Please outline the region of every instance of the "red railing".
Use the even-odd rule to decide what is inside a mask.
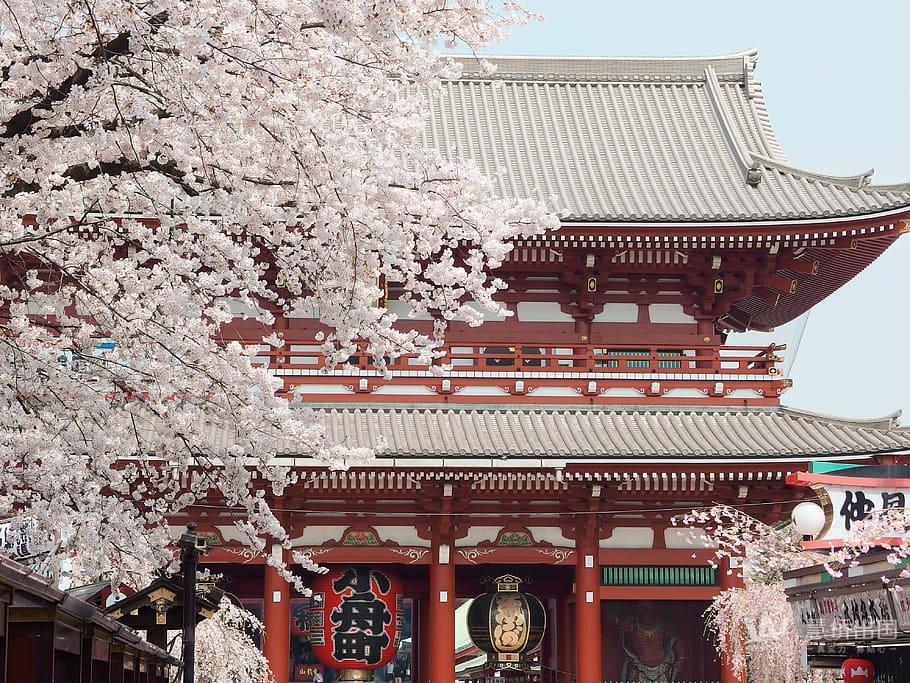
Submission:
[[[779,376],[782,346],[684,347],[680,345],[619,345],[573,344],[547,345],[498,341],[481,344],[452,343],[444,346],[445,355],[436,363],[445,369],[444,375],[462,376],[464,372],[497,375],[506,372],[532,375],[551,375],[555,373],[636,374],[656,373],[678,375],[758,375]],[[267,363],[271,368],[317,370],[323,368],[324,360],[320,345],[289,342],[284,348],[263,350],[258,357],[263,364]],[[377,370],[373,360],[363,349],[329,373],[345,375],[367,373]],[[388,361],[388,368],[396,376],[403,372],[427,370],[427,366],[418,364],[415,356],[405,355]]]

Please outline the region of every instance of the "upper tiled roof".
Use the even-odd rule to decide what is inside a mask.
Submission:
[[[756,51],[723,57],[660,59],[489,57],[497,71],[487,76],[478,59],[461,58],[464,71],[460,80],[446,82],[430,96],[431,113],[424,134],[425,144],[439,149],[449,158],[465,157],[475,160],[504,196],[545,198],[569,221],[712,222],[802,219],[859,215],[910,205],[910,186],[872,186],[869,173],[844,179],[806,172],[788,164],[772,131],[760,83],[753,78]]]
[[[473,458],[596,459],[677,458],[809,458],[860,455],[910,450],[910,430],[897,427],[896,416],[873,420],[847,420],[786,408],[637,408],[614,409],[575,407],[570,408],[472,407],[399,407],[325,407],[318,411],[333,439],[350,447],[371,447],[383,440],[387,446],[381,457],[446,459]],[[298,455],[291,443],[284,449],[287,455]]]

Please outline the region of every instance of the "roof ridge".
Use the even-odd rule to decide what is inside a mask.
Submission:
[[[643,56],[625,55],[567,55],[495,54],[489,55],[481,54],[469,55],[455,54],[447,56],[453,59],[479,61],[492,59],[503,60],[538,60],[545,61],[554,59],[568,61],[599,61],[608,62],[631,61],[660,62],[724,61],[728,61],[745,57],[757,58],[758,52],[757,48],[748,48],[741,51],[717,55],[678,55],[674,56],[660,55]]]
[[[705,66],[713,66],[728,80],[746,81],[757,58],[757,50],[753,48],[742,52],[713,56],[642,57],[598,56],[497,55],[450,55],[451,59],[462,67],[462,72],[457,80],[498,79],[566,80],[571,81],[598,79],[641,80],[653,81],[668,80],[703,80]],[[491,63],[497,69],[493,72],[488,68]]]
[[[877,190],[877,186],[871,185],[869,181],[874,172],[874,168],[861,173],[848,176],[838,176],[810,171],[779,159],[775,159],[752,151],[752,158],[764,166],[784,172],[803,176],[810,179],[846,187],[857,190]],[[910,189],[910,182],[907,187]]]
[[[899,427],[899,420],[902,414],[900,409],[886,415],[876,418],[848,418],[804,409],[785,406],[780,406],[781,412],[790,414],[795,417],[822,420],[839,424],[844,426],[859,427],[889,431]]]
[[[730,120],[730,114],[720,95],[720,85],[715,70],[710,65],[705,68],[706,85],[713,111],[724,134],[724,137],[730,145],[735,157],[739,163],[745,180],[749,172],[753,165],[753,161],[751,153],[742,137],[734,130]]]

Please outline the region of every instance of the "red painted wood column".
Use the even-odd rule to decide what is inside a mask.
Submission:
[[[266,564],[264,568],[264,600],[263,621],[265,629],[263,645],[263,652],[277,683],[289,683],[290,601],[290,587],[286,580],[282,578],[276,570]]]
[[[416,637],[416,670],[413,661],[414,654],[412,652],[412,679],[417,683],[429,683],[430,654],[432,641],[429,626],[429,592],[420,595],[418,602],[418,617]]]
[[[557,599],[555,625],[557,638],[556,655],[557,683],[570,683],[574,677],[574,654],[572,633],[573,629],[573,617],[569,602],[570,594],[566,594]]]
[[[725,560],[718,566],[720,591],[743,586],[742,570],[739,568],[730,569],[729,562]],[[720,683],[746,683],[745,676],[740,677],[735,675],[732,666],[727,663],[726,659],[722,656],[721,663]]]
[[[437,529],[433,534],[432,555],[429,576],[428,622],[424,627],[422,635],[430,640],[429,663],[429,683],[455,683],[455,589],[454,550],[451,540],[451,534],[446,526]]]
[[[602,683],[602,654],[600,584],[599,546],[596,531],[596,524],[582,522],[576,528],[575,657],[576,661],[576,683]]]

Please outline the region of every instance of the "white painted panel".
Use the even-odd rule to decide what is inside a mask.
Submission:
[[[708,539],[703,537],[703,531],[699,529],[683,528],[667,528],[665,531],[665,544],[668,549],[698,549],[711,548],[715,546]]]
[[[600,541],[600,548],[653,548],[654,533],[653,529],[642,527],[615,527],[611,536]]]
[[[432,320],[432,316],[428,313],[422,313],[415,316],[411,316],[410,305],[408,302],[400,300],[391,300],[386,302],[386,307],[388,311],[397,315],[400,319],[421,320]]]
[[[473,303],[469,303],[465,306],[472,308],[481,313],[485,321],[504,321],[507,317],[504,308],[501,314],[497,315],[488,311],[481,306]]]
[[[761,398],[763,395],[751,389],[734,389],[725,395],[729,398]]]
[[[329,384],[302,384],[295,387],[294,392],[302,394],[349,394],[354,392],[352,390],[343,385]]]
[[[695,318],[685,313],[681,304],[663,303],[649,304],[649,318],[652,323],[695,323]]]
[[[534,539],[540,543],[545,542],[557,547],[574,547],[574,540],[566,537],[560,528],[556,527],[527,527]]]
[[[519,320],[525,322],[573,322],[573,317],[562,311],[559,303],[553,302],[521,302],[517,304],[517,315]]]
[[[300,546],[316,546],[321,545],[330,540],[340,540],[341,536],[348,526],[307,526],[300,537],[293,539],[292,543],[295,547]]]
[[[456,547],[461,547],[476,546],[482,541],[495,541],[503,526],[471,526],[464,538],[456,539]]]
[[[509,392],[496,387],[488,386],[467,386],[457,392],[459,396],[496,396],[509,395]]]
[[[250,543],[248,536],[239,530],[233,525],[217,525],[216,528],[224,542],[229,543],[234,542],[249,545]],[[183,528],[179,528],[177,532],[178,536],[186,530]]]
[[[639,397],[644,395],[644,393],[631,388],[619,387],[615,387],[609,389],[601,394],[604,396],[627,397]]]
[[[308,301],[304,300],[300,300],[296,302],[294,307],[288,315],[289,318],[318,319],[320,316],[321,312],[319,308]]]
[[[259,319],[262,315],[263,311],[255,307],[245,305],[241,300],[231,297],[220,297],[217,302],[226,305],[229,311],[236,317],[255,319]]]
[[[556,397],[575,397],[579,396],[579,393],[568,387],[540,387],[528,393],[538,398],[547,396]]]
[[[382,394],[387,395],[435,395],[434,391],[428,387],[421,385],[402,385],[393,384],[383,386],[370,393],[374,395]]]
[[[604,306],[604,309],[592,319],[596,322],[636,323],[638,318],[638,305],[633,303],[612,303]]]
[[[374,529],[382,540],[390,541],[398,544],[402,546],[417,547],[430,547],[431,543],[428,539],[423,539],[418,536],[416,528],[411,526],[378,526]]]
[[[688,388],[675,388],[664,392],[663,396],[666,397],[700,398],[705,398],[706,394],[696,389]]]

